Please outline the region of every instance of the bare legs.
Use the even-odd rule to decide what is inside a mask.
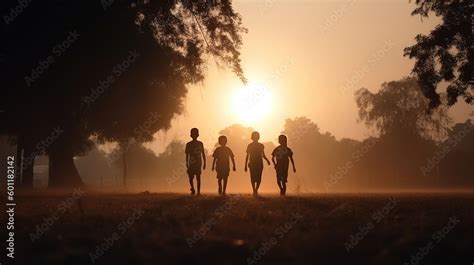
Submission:
[[[284,184],[278,179],[277,178],[277,183],[280,190],[280,195],[283,195],[283,188],[282,184]]]
[[[253,193],[254,196],[258,196],[258,190],[261,183],[261,181],[256,181],[252,180],[251,182]]]
[[[191,195],[194,195],[196,192],[194,188],[194,183],[193,178],[195,176],[191,175],[189,176],[189,180]],[[196,175],[197,192],[197,195],[200,195],[200,188],[201,186],[200,175]]]
[[[223,195],[226,195],[226,190],[227,182],[227,178],[224,179],[223,191]]]
[[[191,195],[194,195],[195,193],[194,185],[193,176],[191,175],[188,176],[190,187]]]
[[[196,175],[197,187],[197,195],[200,195],[200,191],[201,183],[200,175]]]
[[[219,195],[226,195],[227,178],[222,178],[224,179],[218,179],[218,191]]]

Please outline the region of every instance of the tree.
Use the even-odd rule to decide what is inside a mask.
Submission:
[[[109,157],[109,161],[119,168],[122,168],[123,172],[123,178],[122,180],[123,186],[127,186],[130,178],[139,178],[142,183],[144,179],[148,177],[155,169],[154,167],[158,161],[156,156],[153,151],[143,146],[142,143],[136,142],[130,142],[125,145],[119,143],[117,148],[113,151]]]
[[[358,107],[359,121],[363,121],[366,125],[375,129],[379,132],[381,136],[391,135],[402,135],[412,137],[430,139],[439,139],[445,137],[451,120],[448,116],[446,107],[441,107],[431,112],[427,111],[429,101],[422,95],[416,79],[411,77],[407,77],[397,81],[386,82],[381,85],[380,91],[374,93],[365,88],[362,88],[355,92],[355,100]]]
[[[448,137],[444,142],[440,143],[437,150],[432,156],[432,161],[439,159],[439,170],[441,175],[445,176],[449,176],[449,178],[445,179],[444,183],[454,186],[465,188],[467,186],[471,186],[474,184],[474,180],[472,172],[472,166],[474,162],[474,125],[470,119],[463,123],[457,123],[449,130]]]
[[[299,170],[297,174],[296,185],[298,191],[301,187],[307,191],[313,189],[321,189],[323,186],[323,181],[336,171],[336,167],[343,162],[340,162],[344,159],[339,151],[339,144],[335,137],[330,132],[321,133],[319,126],[307,117],[298,117],[291,119],[286,119],[283,134],[287,135],[289,147],[293,149],[295,161]]]
[[[445,139],[451,120],[447,114],[447,106],[443,105],[428,112],[429,100],[423,96],[416,79],[411,76],[400,80],[383,83],[378,91],[374,93],[364,88],[356,91],[355,96],[356,103],[359,109],[359,121],[363,122],[369,127],[374,129],[379,135],[376,144],[371,147],[360,164],[361,169],[368,169],[367,179],[369,184],[388,185],[395,187],[414,186],[429,183],[429,176],[421,174],[419,167],[434,150],[435,142]],[[384,172],[381,179],[380,172]]]
[[[415,0],[417,7],[413,10],[412,15],[420,15],[422,18],[427,16],[431,13],[442,17],[442,23],[432,30],[429,35],[424,35],[420,34],[416,36],[416,44],[412,46],[405,48],[404,55],[416,60],[414,67],[412,71],[418,79],[421,91],[430,101],[429,108],[438,107],[442,102],[440,96],[436,90],[439,83],[445,81],[449,83],[447,90],[447,104],[450,106],[456,103],[460,96],[469,104],[473,104],[474,94],[474,88],[472,84],[472,70],[474,66],[474,52],[472,48],[472,30],[471,25],[474,8],[472,1],[466,0]]]
[[[241,80],[245,81],[240,63],[241,34],[247,31],[242,27],[240,15],[235,13],[229,0],[209,3],[197,1],[116,1],[104,7],[100,2],[74,1],[67,4],[57,1],[33,5],[23,14],[2,29],[6,36],[0,47],[0,53],[8,55],[1,63],[3,89],[6,99],[2,98],[2,106],[6,111],[4,118],[13,122],[1,130],[18,139],[29,139],[27,145],[37,155],[36,144],[49,136],[52,130],[57,127],[61,128],[62,135],[40,150],[50,156],[50,186],[74,186],[83,184],[73,162],[73,156],[87,152],[91,145],[92,135],[100,142],[110,141],[124,143],[133,140],[139,142],[150,141],[156,131],[169,128],[172,117],[182,111],[184,98],[189,85],[203,80],[206,62],[210,55],[221,65],[232,69]],[[71,32],[77,37],[63,46],[65,39]],[[59,45],[65,49],[54,50]],[[43,59],[52,57],[50,61]]]

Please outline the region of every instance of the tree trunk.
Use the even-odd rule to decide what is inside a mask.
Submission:
[[[49,156],[50,161],[49,176],[49,187],[54,188],[72,188],[85,186],[80,177],[73,160],[73,152],[63,149],[57,150],[52,150]]]
[[[22,172],[21,187],[26,188],[33,188],[34,166],[35,155],[32,146],[26,143],[23,149],[23,155],[22,162],[23,160],[22,168]]]

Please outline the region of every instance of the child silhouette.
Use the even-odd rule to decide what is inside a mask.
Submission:
[[[229,166],[229,158],[231,159],[233,166],[233,171],[236,171],[235,164],[234,155],[231,149],[226,146],[227,142],[227,136],[220,136],[218,139],[220,146],[216,148],[212,156],[214,157],[212,165],[212,170],[216,169],[218,182],[218,191],[219,195],[226,196],[226,187],[230,169]],[[221,184],[223,180],[223,185]]]
[[[247,164],[250,169],[251,183],[253,191],[253,196],[258,196],[258,190],[261,182],[261,178],[263,169],[263,162],[262,158],[266,160],[268,165],[270,165],[270,162],[266,156],[264,152],[264,145],[258,142],[260,136],[258,132],[254,131],[251,135],[253,142],[249,144],[246,151],[245,166],[245,172],[247,172]]]
[[[205,158],[203,143],[197,140],[200,131],[196,128],[191,128],[190,135],[193,141],[188,142],[185,147],[186,161],[187,172],[188,174],[191,194],[193,195],[195,194],[194,183],[193,185],[194,176],[196,176],[197,191],[197,195],[200,195],[200,189],[201,183],[200,179],[201,171],[202,160],[203,160],[203,171],[206,167],[206,156]],[[203,157],[201,161],[201,156]]]
[[[280,189],[280,195],[284,196],[286,193],[286,187],[287,179],[288,175],[289,161],[291,161],[294,173],[296,171],[295,166],[293,158],[293,153],[291,149],[287,145],[287,137],[284,135],[280,135],[278,139],[280,144],[280,145],[273,150],[272,155],[272,161],[274,165],[276,172],[277,183]]]

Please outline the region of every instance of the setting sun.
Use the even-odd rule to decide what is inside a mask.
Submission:
[[[271,113],[272,109],[272,96],[269,90],[266,86],[260,84],[255,83],[236,89],[232,95],[232,106],[233,112],[239,122],[248,125],[254,124],[256,122],[260,121]]]

